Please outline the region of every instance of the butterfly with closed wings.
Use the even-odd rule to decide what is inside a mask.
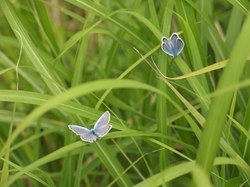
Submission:
[[[95,124],[93,128],[89,130],[89,129],[80,126],[74,125],[68,125],[69,129],[75,133],[75,134],[80,135],[81,140],[86,141],[84,142],[89,142],[91,143],[104,136],[111,130],[112,126],[112,125],[109,124],[110,118],[110,114],[107,110],[98,120]]]

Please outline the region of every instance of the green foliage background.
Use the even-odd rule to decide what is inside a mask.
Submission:
[[[13,186],[96,186],[100,187],[113,186],[128,186],[145,187],[164,186],[171,187],[200,186],[204,187],[215,186],[225,187],[250,186],[250,110],[249,93],[250,77],[249,52],[250,31],[249,1],[241,0],[218,1],[202,0],[198,1],[184,0],[155,1],[151,0],[143,0],[111,1],[107,0],[25,1],[18,0],[14,1],[2,0],[0,16],[0,111],[0,187]],[[90,128],[106,109],[111,112],[112,131],[102,139],[90,144],[84,142],[68,129],[68,124],[75,124]],[[182,54],[173,59],[160,49],[160,41],[162,36],[168,37],[176,31],[186,44]],[[155,63],[161,74],[151,65]]]

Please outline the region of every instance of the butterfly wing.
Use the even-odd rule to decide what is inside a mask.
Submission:
[[[174,43],[169,40],[165,37],[162,38],[162,43],[161,47],[164,52],[169,55],[173,57],[174,57],[173,51]]]
[[[111,129],[112,127],[113,126],[109,125],[110,118],[110,114],[107,110],[98,120],[95,125],[93,131],[94,129],[94,133],[97,137],[98,138],[105,136]]]
[[[170,38],[170,39],[172,46],[172,51],[173,57],[175,57],[181,52],[178,51],[177,42],[179,37],[177,33],[173,33]]]
[[[75,133],[75,134],[80,135],[84,134],[88,134],[92,131],[88,129],[80,126],[74,125],[68,125],[69,129]]]
[[[175,42],[177,39],[178,37],[179,39],[179,37],[177,33],[173,33],[170,38],[171,41]]]
[[[176,52],[177,52],[176,56],[180,54],[184,47],[184,43],[182,39],[180,38],[178,38],[176,42]]]
[[[74,125],[68,125],[69,129],[75,133],[75,134],[80,135],[80,137],[83,141],[90,142],[90,143],[96,140],[96,136],[94,135],[93,130],[90,130],[86,128],[80,126]]]
[[[80,135],[81,140],[92,143],[92,142],[96,141],[97,137],[96,136],[93,132],[92,130],[89,134],[84,134]]]

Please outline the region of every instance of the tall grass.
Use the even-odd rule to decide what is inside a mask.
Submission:
[[[0,186],[56,186],[64,187],[73,186],[129,186],[143,187],[164,186],[200,186],[204,187],[215,186],[225,187],[250,186],[250,133],[250,107],[249,92],[250,78],[249,55],[250,5],[243,0],[217,1],[193,1],[187,0],[149,1],[107,1],[75,0],[59,1],[13,1],[1,0],[0,68],[0,101]],[[67,128],[70,123],[90,128],[105,110],[110,111],[113,128],[109,134],[94,143],[84,142]],[[169,37],[176,31],[186,44],[183,52],[175,58],[166,55],[160,48],[161,36]]]

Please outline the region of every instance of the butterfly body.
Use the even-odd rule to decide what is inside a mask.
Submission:
[[[169,55],[175,58],[176,56],[180,54],[184,47],[184,43],[182,39],[179,37],[177,33],[173,33],[170,38],[171,39],[167,39],[164,35],[164,38],[163,36],[161,40],[162,42],[161,47],[164,52]]]
[[[89,142],[91,143],[104,136],[110,131],[112,127],[109,123],[110,119],[110,115],[108,111],[106,111],[98,120],[94,126],[94,128],[90,129],[90,130],[84,127],[79,126],[75,125],[68,125],[69,129],[73,131],[75,134],[80,135],[80,138],[84,141]]]

